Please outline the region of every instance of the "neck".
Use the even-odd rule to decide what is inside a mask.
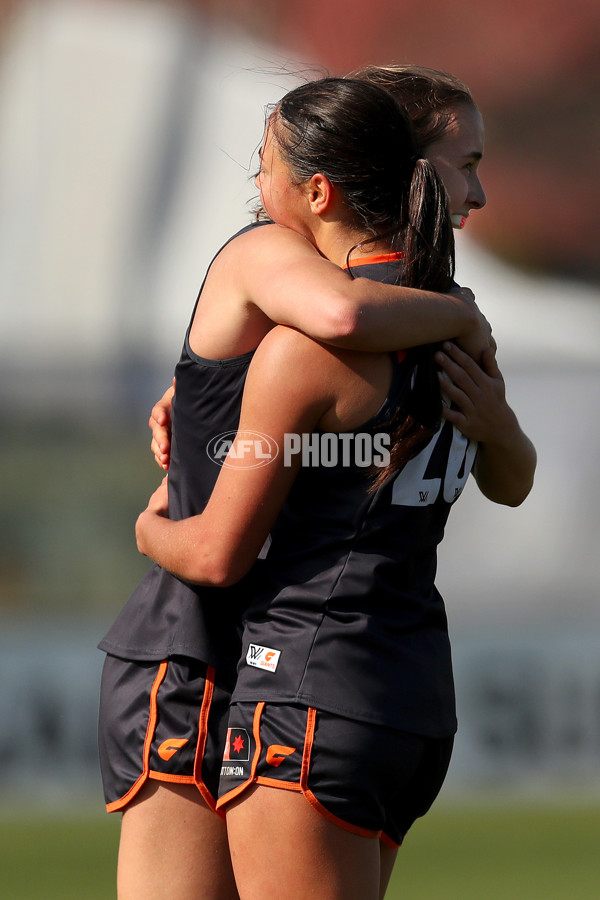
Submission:
[[[351,261],[370,256],[389,253],[391,248],[388,241],[370,241],[369,236],[357,230],[346,227],[337,222],[333,223],[320,220],[314,236],[314,243],[321,254],[340,267],[346,265],[349,252]]]

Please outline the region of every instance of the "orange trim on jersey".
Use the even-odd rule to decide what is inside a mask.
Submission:
[[[194,767],[194,776],[193,780],[205,802],[213,812],[217,812],[215,799],[202,779],[201,770],[206,745],[208,730],[208,718],[214,692],[215,668],[207,665],[205,679],[205,687],[199,717],[199,724],[198,739]]]
[[[349,265],[345,263],[341,268],[346,269],[367,265],[375,264],[398,261],[404,257],[403,251],[399,251],[392,253],[375,255],[368,257],[359,258],[355,260],[351,260]]]
[[[168,666],[168,661],[161,662],[150,693],[149,716],[143,751],[143,769],[141,775],[123,797],[106,805],[106,809],[108,813],[120,810],[135,796],[149,776],[149,760],[151,744],[157,720],[157,696],[159,688],[165,677]]]
[[[247,780],[219,798],[217,805],[217,811],[221,809],[225,804],[241,794],[247,788],[252,784],[256,782],[256,771],[260,757],[261,749],[260,726],[260,720],[265,706],[265,702],[259,702],[256,706],[253,721],[253,735],[255,742],[255,751],[252,762],[249,776]]]
[[[316,721],[316,709],[310,707],[308,711],[306,734],[304,751],[301,772],[301,788],[304,795],[313,808],[327,820],[346,831],[366,837],[381,838],[381,832],[363,828],[352,824],[336,816],[324,807],[308,787],[308,778]]]

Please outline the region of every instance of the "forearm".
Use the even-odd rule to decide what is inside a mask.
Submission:
[[[525,500],[532,488],[537,459],[536,451],[533,444],[520,427],[516,417],[512,412],[512,420],[498,440],[479,443],[474,469],[474,473],[478,486],[484,495],[493,502],[515,507],[519,505]]]
[[[444,294],[373,282],[359,277],[348,285],[348,298],[339,321],[340,333],[331,335],[325,342],[344,347],[369,351],[383,351],[411,347],[453,339],[459,339],[480,330],[483,336],[482,318],[474,303],[454,294]],[[481,341],[483,349],[485,339],[482,335]]]
[[[461,297],[459,288],[444,294],[377,282],[361,277],[352,277],[348,272],[321,256],[313,245],[303,237],[287,229],[272,224],[237,237],[220,256],[220,261],[250,305],[258,308],[273,322],[289,326],[321,342],[348,349],[383,352],[470,336],[475,353],[468,347],[467,352],[474,355],[490,343],[489,326],[475,305],[473,295],[466,290]]]
[[[139,551],[168,571],[186,581],[201,584],[218,586],[223,576],[218,570],[219,561],[217,556],[211,553],[210,539],[206,541],[201,516],[197,516],[179,521],[174,521],[146,509],[138,518],[136,526],[136,534]]]

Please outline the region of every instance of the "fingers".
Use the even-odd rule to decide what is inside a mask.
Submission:
[[[465,414],[459,409],[444,404],[442,408],[442,418],[450,422],[460,429],[464,426],[467,419]]]
[[[458,387],[449,377],[446,373],[440,372],[438,375],[440,383],[440,387],[443,397],[446,402],[443,405],[443,417],[454,424],[458,424],[456,415],[458,412],[462,416],[473,409],[473,402],[469,393]]]
[[[475,296],[471,289],[467,287],[457,285],[451,288],[452,289],[448,292],[452,295],[459,297],[464,300],[471,303],[475,303]]]
[[[151,429],[153,420],[159,427],[169,430],[171,425],[171,411],[175,385],[175,380],[173,380],[173,386],[167,389],[161,398],[152,408],[150,420]]]
[[[168,470],[170,461],[171,419],[172,402],[175,389],[175,378],[173,384],[153,407],[148,424],[152,433],[151,450],[159,467],[164,471]]]
[[[147,509],[157,514],[162,515],[168,514],[168,476],[165,476],[162,480],[158,488],[154,491],[149,500]]]
[[[496,359],[496,347],[494,341],[494,347],[491,347],[482,354],[481,365],[482,369],[489,376],[495,379],[502,379],[502,375]]]
[[[153,409],[148,425],[152,433],[151,446],[151,450],[159,467],[165,471],[169,469],[170,455],[170,441],[171,437],[170,424],[170,410],[167,410],[162,404],[161,400]]]
[[[444,342],[442,346],[443,350],[436,353],[434,358],[436,362],[454,383],[459,386],[468,387],[469,382],[478,384],[481,376],[481,368],[471,357],[452,342]]]
[[[157,464],[163,471],[167,471],[169,469],[170,457],[170,444],[168,437],[162,436],[162,438],[155,435],[160,434],[157,430],[156,434],[153,431],[153,436],[150,448]]]

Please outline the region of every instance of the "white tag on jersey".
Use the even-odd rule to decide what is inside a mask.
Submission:
[[[263,669],[270,672],[275,672],[282,651],[250,643],[246,657],[246,663],[251,666]]]

